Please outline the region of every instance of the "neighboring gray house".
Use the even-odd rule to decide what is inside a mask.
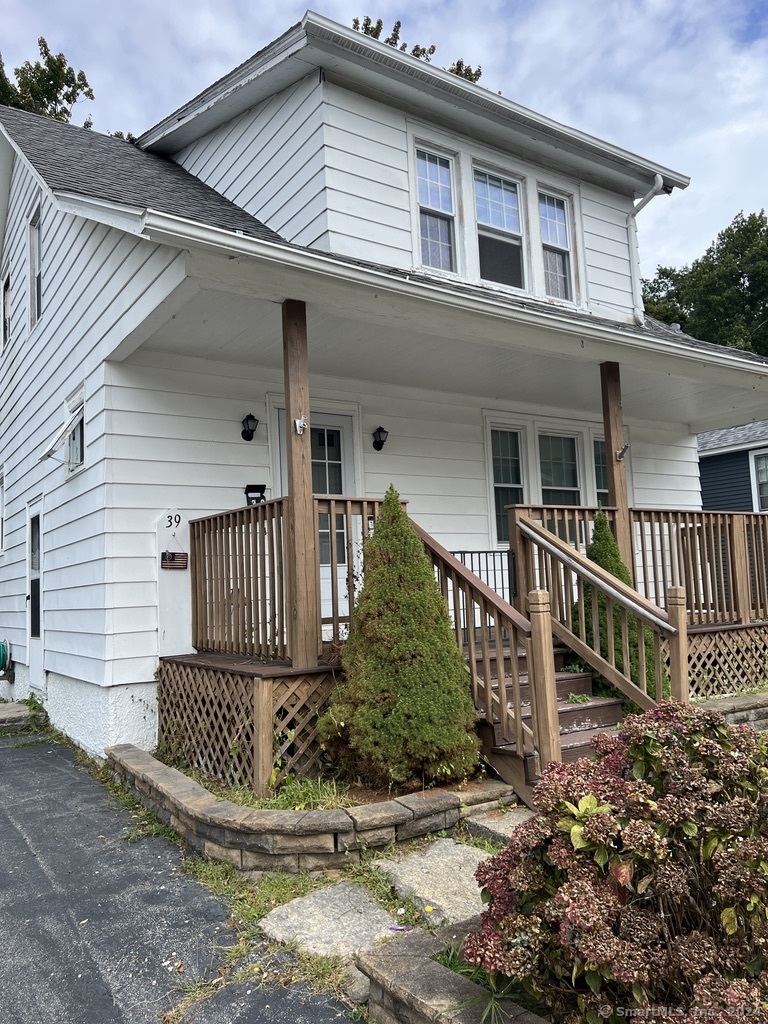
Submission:
[[[736,427],[703,432],[698,437],[699,463],[703,509],[716,511],[757,512],[768,512],[768,419]]]
[[[316,494],[381,497],[392,481],[420,526],[450,550],[507,551],[507,504],[592,505],[605,501],[610,473],[626,471],[625,505],[652,510],[701,508],[696,434],[763,413],[768,403],[768,364],[759,358],[697,341],[643,319],[636,217],[650,199],[689,185],[684,175],[567,126],[310,12],[299,24],[144,134],[136,145],[0,107],[0,264],[3,402],[0,417],[0,634],[12,644],[16,683],[0,682],[0,697],[40,694],[54,723],[93,753],[119,740],[154,746],[155,676],[160,656],[191,652],[190,574],[165,571],[162,554],[189,551],[188,521],[243,506],[245,485],[257,481],[270,499],[287,493],[286,452],[304,435]],[[286,415],[286,305],[306,310],[308,373],[302,416]],[[320,583],[327,600],[340,521],[319,518]],[[380,425],[389,433],[384,447],[370,439]],[[611,367],[612,389],[600,389],[605,367]],[[619,439],[606,451],[606,422]]]

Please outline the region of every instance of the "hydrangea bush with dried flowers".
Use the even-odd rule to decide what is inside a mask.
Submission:
[[[617,735],[597,738],[594,759],[550,766],[534,792],[538,814],[516,830],[509,847],[477,868],[486,906],[480,930],[466,939],[464,954],[468,962],[518,982],[543,1001],[564,1024],[618,1022],[631,1018],[654,1019],[666,1015],[677,1021],[717,1020],[718,1024],[768,1021],[768,741],[746,726],[728,726],[717,712],[665,702],[646,714],[627,717]]]

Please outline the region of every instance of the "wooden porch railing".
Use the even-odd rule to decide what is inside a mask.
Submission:
[[[286,609],[289,605],[285,569],[288,556],[285,524],[289,499],[285,497],[190,521],[192,589],[193,646],[202,651],[290,660],[291,648]],[[337,497],[314,499],[319,558],[320,616],[318,635],[325,643],[342,640],[348,631],[351,610],[362,579],[362,548],[380,511],[382,500]]]
[[[504,742],[515,743],[518,754],[538,753],[541,766],[561,759],[552,636],[547,595],[531,595],[531,620],[527,619],[480,580],[464,565],[417,524],[411,520],[432,561],[442,593],[448,603],[457,645],[467,658],[474,704],[488,725],[497,725]],[[529,724],[524,718],[518,659],[520,647],[526,652],[531,697]]]
[[[190,521],[192,580],[192,643],[199,650],[250,656],[258,655],[282,659],[289,656],[286,625],[285,556],[284,519],[287,499],[281,498],[223,513]]]
[[[550,593],[553,633],[584,661],[643,709],[652,708],[663,693],[664,673],[661,641],[665,637],[669,642],[671,695],[678,700],[688,701],[687,630],[684,589],[671,586],[667,592],[667,611],[662,610],[584,556],[570,544],[526,515],[514,514],[518,539],[517,577],[519,589],[526,593],[534,580]],[[653,696],[648,693],[648,668],[655,684]],[[652,665],[648,664],[646,642],[650,642]]]
[[[657,606],[664,609],[670,587],[683,587],[686,593],[688,624],[694,626],[741,624],[768,618],[768,515],[725,512],[631,509],[630,513],[633,559],[629,566],[637,592]],[[597,507],[580,506],[511,506],[510,511],[510,545],[517,564],[522,556],[517,522],[527,517],[583,555],[591,539]],[[616,509],[606,508],[605,513],[615,532]]]
[[[318,538],[320,589],[320,626],[323,643],[337,643],[346,637],[357,593],[362,585],[363,566],[362,561],[364,543],[371,534],[382,504],[382,499],[336,498],[315,498],[315,519]]]

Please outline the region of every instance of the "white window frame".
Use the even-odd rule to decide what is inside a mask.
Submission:
[[[515,158],[463,136],[449,134],[410,118],[407,127],[411,181],[412,247],[414,269],[465,280],[507,294],[526,295],[569,308],[586,306],[586,290],[581,280],[584,261],[581,205],[578,181]],[[474,170],[499,177],[517,185],[522,236],[523,289],[481,278],[475,198]],[[455,272],[442,271],[422,263],[416,150],[422,150],[451,161],[453,177]],[[543,248],[539,214],[539,193],[564,202],[568,233],[569,299],[546,295]]]
[[[749,458],[750,478],[753,508],[754,512],[768,511],[768,509],[761,511],[760,504],[760,499],[757,475],[756,460],[759,456],[768,458],[768,448],[754,450],[749,452]]]
[[[4,553],[5,549],[5,528],[6,524],[5,511],[6,502],[5,481],[5,465],[0,462],[0,554]]]
[[[519,177],[486,165],[481,162],[473,161],[472,170],[472,212],[477,250],[477,268],[479,280],[484,283],[524,293],[529,291],[530,269],[527,222],[526,185]],[[499,178],[503,182],[515,186],[518,200],[519,232],[516,236],[514,232],[480,223],[477,214],[476,173]],[[519,238],[522,284],[518,287],[482,277],[480,257],[480,235],[504,239]]]
[[[502,550],[507,548],[506,542],[498,542],[495,519],[495,493],[491,430],[502,430],[519,433],[520,439],[523,501],[525,505],[543,505],[539,439],[541,435],[572,437],[576,440],[576,452],[581,505],[597,506],[597,486],[594,462],[594,439],[604,440],[603,428],[595,422],[537,415],[533,412],[521,413],[487,409],[483,411],[488,511],[488,536],[493,547]],[[633,504],[633,484],[630,464],[627,464],[628,499]]]
[[[562,302],[573,302],[572,297],[574,293],[572,245],[572,240],[574,232],[569,197],[553,189],[544,187],[540,183],[537,192],[537,209],[539,217],[539,230],[542,259],[542,267],[544,278],[544,292],[547,298]],[[550,199],[563,204],[566,234],[566,247],[549,241],[545,241],[541,229],[541,198]],[[544,254],[548,251],[565,255],[566,274],[565,272],[567,295],[563,296],[554,295],[547,291],[546,282],[546,268],[544,262]]]
[[[85,465],[85,404],[84,389],[82,385],[66,400],[66,415],[63,425],[41,454],[38,461],[42,461],[49,458],[66,466],[68,475],[72,475],[81,471]],[[75,450],[76,435],[79,431],[81,435],[79,452]],[[59,458],[55,454],[61,446],[65,457]]]
[[[43,312],[42,295],[42,204],[37,200],[28,219],[28,270],[29,306],[29,325],[31,332],[40,320]]]
[[[0,314],[2,317],[2,332],[0,338],[0,353],[5,352],[11,343],[11,275],[8,269],[2,276],[0,286],[2,293],[2,310]]]
[[[460,226],[460,210],[462,191],[462,185],[458,163],[458,153],[454,150],[434,141],[422,140],[420,136],[414,136],[410,141],[411,174],[414,185],[412,211],[412,236],[414,243],[414,266],[423,268],[431,274],[444,275],[451,278],[463,275],[466,263],[462,246],[462,232]],[[453,211],[450,215],[443,211],[427,206],[421,206],[419,194],[418,151],[447,161],[450,168]],[[422,210],[450,220],[453,263],[451,271],[422,263],[421,216]]]

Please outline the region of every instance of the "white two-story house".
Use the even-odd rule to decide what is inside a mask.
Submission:
[[[379,498],[393,482],[416,522],[450,551],[505,552],[510,539],[506,505],[621,505],[641,509],[700,510],[696,433],[766,414],[768,364],[743,353],[717,348],[644,320],[636,239],[643,205],[689,185],[685,175],[580,132],[311,12],[297,25],[144,134],[135,145],[15,110],[0,107],[0,281],[2,301],[0,636],[10,642],[14,682],[0,678],[0,697],[40,694],[54,723],[91,752],[121,740],[152,747],[155,741],[155,677],[160,657],[193,651],[189,521],[245,506],[247,484],[275,500],[307,471],[315,495]],[[321,586],[344,558],[335,547],[344,520],[322,513],[318,544]]]

